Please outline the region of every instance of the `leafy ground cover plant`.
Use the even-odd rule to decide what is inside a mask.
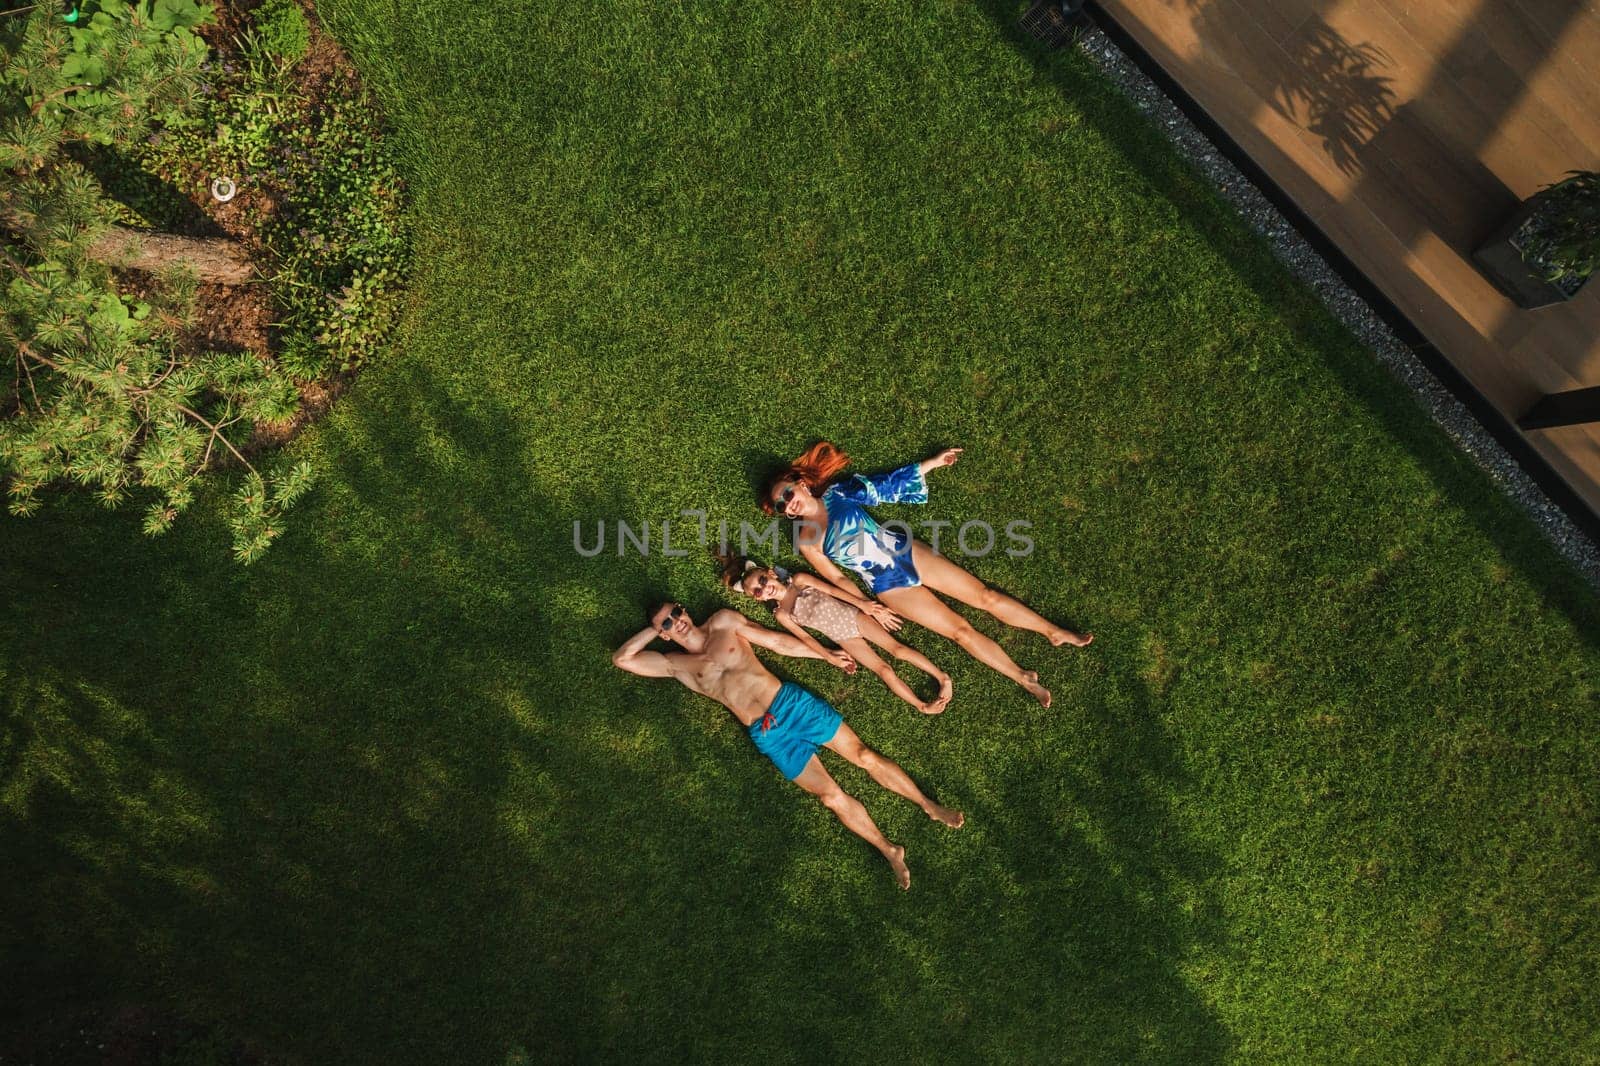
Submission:
[[[1572,291],[1592,274],[1600,263],[1600,172],[1575,171],[1534,196],[1535,211],[1518,233],[1517,240],[1524,258],[1548,280]]]

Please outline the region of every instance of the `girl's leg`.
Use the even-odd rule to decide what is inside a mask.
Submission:
[[[880,624],[863,613],[857,621],[862,637],[884,649],[897,660],[905,662],[930,675],[939,685],[939,695],[924,707],[924,713],[939,713],[947,706],[953,694],[953,685],[948,675],[915,649],[899,641]]]
[[[913,542],[913,562],[925,585],[988,613],[1005,624],[1043,634],[1056,646],[1065,643],[1080,647],[1089,644],[1093,638],[1092,634],[1080,634],[1050,622],[1016,599],[989,587],[965,570],[917,540]]]
[[[879,595],[879,599],[897,613],[955,642],[975,658],[1023,687],[1045,707],[1050,707],[1051,693],[1038,683],[1038,674],[1021,669],[998,644],[972,627],[970,623],[943,603],[925,586],[889,590]]]
[[[878,677],[897,697],[910,704],[921,713],[927,714],[938,713],[942,706],[936,709],[920,700],[913,691],[873,649],[867,641],[859,637],[840,642],[841,649],[851,656],[862,666]]]

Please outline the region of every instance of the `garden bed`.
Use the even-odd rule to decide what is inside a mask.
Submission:
[[[386,338],[398,305],[408,258],[403,185],[384,145],[382,115],[348,59],[310,10],[290,0],[269,0],[265,4],[223,6],[198,31],[211,50],[194,115],[151,133],[133,157],[104,158],[96,169],[133,226],[204,239],[235,241],[252,259],[259,279],[243,285],[202,283],[197,293],[193,344],[198,348],[243,349],[276,363],[292,374],[302,401],[293,419],[257,422],[241,447],[247,454],[282,444],[322,415]],[[212,193],[216,178],[232,181],[235,193],[224,201]]]

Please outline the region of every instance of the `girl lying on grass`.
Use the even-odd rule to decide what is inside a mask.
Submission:
[[[954,689],[950,677],[917,651],[895,639],[888,630],[900,627],[902,621],[887,607],[831,585],[805,572],[784,577],[773,568],[759,566],[749,559],[723,558],[722,583],[770,605],[781,625],[831,664],[853,673],[858,662],[876,675],[894,694],[924,714],[940,714],[949,703]],[[895,658],[928,673],[939,684],[938,694],[929,701],[920,700],[915,693],[870,646],[875,643]],[[842,651],[830,651],[806,630],[808,626],[837,643]]]

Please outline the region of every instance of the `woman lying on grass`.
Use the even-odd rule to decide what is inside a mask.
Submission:
[[[846,453],[823,441],[800,456],[769,483],[761,504],[768,514],[779,512],[801,522],[800,552],[816,571],[839,589],[855,592],[840,566],[862,575],[873,595],[898,614],[951,639],[977,659],[1023,687],[1047,708],[1052,694],[1039,683],[1038,673],[1021,669],[997,643],[981,633],[933,594],[936,590],[990,614],[1005,624],[1043,634],[1055,645],[1086,646],[1094,638],[1053,624],[1014,598],[990,588],[907,531],[882,528],[865,508],[881,503],[926,503],[926,474],[934,468],[955,464],[963,449],[952,448],[884,475],[839,477],[851,463]]]
[[[798,573],[785,580],[775,569],[760,567],[749,559],[723,558],[722,582],[772,606],[777,621],[825,660],[851,673],[859,662],[875,675],[898,697],[924,714],[940,714],[950,702],[953,688],[950,678],[919,652],[895,639],[889,631],[903,624],[891,609],[863,598],[853,590],[838,589],[808,573]],[[870,646],[874,643],[896,658],[929,674],[939,685],[938,695],[924,702]],[[831,652],[806,630],[813,629],[834,641],[843,651]]]

